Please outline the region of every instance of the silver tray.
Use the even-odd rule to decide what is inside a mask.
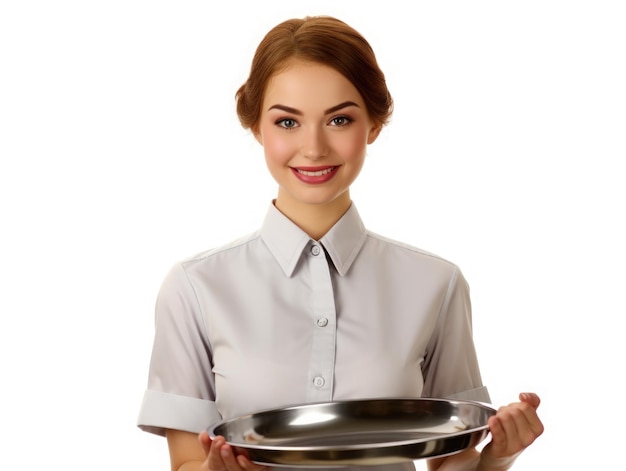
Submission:
[[[486,438],[488,432],[487,419],[497,411],[487,405],[477,402],[436,399],[412,399],[387,399],[353,400],[301,405],[263,411],[213,424],[207,430],[211,438],[221,436],[240,453],[245,453],[253,462],[274,466],[307,467],[331,467],[393,464],[425,458],[449,455],[477,445]]]

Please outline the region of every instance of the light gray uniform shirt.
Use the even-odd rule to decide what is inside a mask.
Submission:
[[[143,430],[163,435],[168,428],[197,433],[217,421],[265,409],[305,403],[351,399],[407,397],[441,397],[489,402],[488,392],[482,383],[473,342],[469,288],[457,266],[439,257],[410,246],[381,237],[366,230],[354,204],[321,240],[315,241],[271,205],[260,231],[225,246],[205,252],[175,265],[162,284],[156,304],[156,327],[147,387],[137,423]],[[386,469],[412,469],[414,464],[386,466]]]

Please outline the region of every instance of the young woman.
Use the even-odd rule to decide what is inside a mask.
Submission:
[[[263,148],[268,169],[279,186],[260,231],[228,245],[202,253],[174,266],[161,287],[156,308],[156,329],[148,384],[138,423],[143,430],[167,436],[172,470],[250,471],[265,468],[235,454],[221,436],[211,441],[203,430],[212,423],[259,410],[311,402],[380,397],[438,397],[489,402],[489,396],[481,380],[471,332],[470,300],[465,280],[456,265],[417,248],[378,236],[366,230],[350,197],[350,188],[363,166],[368,145],[373,143],[390,117],[393,103],[371,47],[357,31],[330,16],[288,20],[268,32],[255,53],[249,78],[237,93],[237,110],[243,127],[250,129]],[[428,461],[428,470],[508,470],[517,455],[541,435],[543,428],[536,412],[540,399],[533,393],[523,393],[519,401],[502,408],[490,420],[491,440],[480,453],[474,449]],[[410,463],[383,467],[389,470],[414,469]]]

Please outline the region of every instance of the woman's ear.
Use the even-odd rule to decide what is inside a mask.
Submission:
[[[368,135],[367,144],[372,144],[376,140],[380,133],[382,129],[382,125],[374,123],[371,128]]]
[[[251,130],[257,142],[263,146],[263,140],[261,134],[258,129],[258,127],[254,127],[256,128],[252,128]]]

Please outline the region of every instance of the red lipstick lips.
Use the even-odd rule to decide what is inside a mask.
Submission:
[[[319,184],[327,182],[334,177],[336,170],[339,166],[324,166],[322,167],[291,167],[292,171],[297,178],[302,181],[309,184]]]

